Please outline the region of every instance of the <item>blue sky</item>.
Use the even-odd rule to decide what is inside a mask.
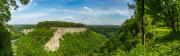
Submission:
[[[86,24],[95,25],[119,25],[121,24],[133,14],[133,11],[128,9],[127,2],[130,2],[130,0],[31,0],[31,2],[26,6],[24,6],[18,3],[20,6],[21,7],[17,10],[10,11],[12,12],[12,19],[7,23],[10,24],[37,24],[38,22],[47,21],[63,21],[74,22]]]

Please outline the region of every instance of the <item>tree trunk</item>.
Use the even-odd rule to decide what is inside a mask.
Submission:
[[[179,21],[177,17],[176,19],[176,25],[177,31],[179,31],[179,27],[177,26],[179,26],[178,21]]]
[[[142,43],[145,47],[146,43],[146,38],[145,29],[145,25],[144,20],[145,22],[144,15],[145,15],[144,10],[145,12],[144,5],[144,0],[142,0],[141,3],[141,22],[142,20],[141,24],[142,36]]]
[[[145,20],[145,11],[144,4],[145,6],[144,2],[146,1],[142,0],[141,3],[142,3],[142,7],[141,10],[142,8],[141,12],[142,10],[141,14],[142,24],[142,43],[144,46],[144,56],[146,56],[146,31],[145,27],[146,29]]]
[[[175,19],[174,17],[173,20],[173,28],[175,30],[173,30],[175,34],[176,30]]]
[[[174,16],[173,18],[172,16],[171,23],[172,32],[173,36],[174,36],[176,32],[176,28]]]
[[[172,12],[171,16],[172,18],[172,24],[171,24],[173,31],[173,36],[176,32],[176,28],[175,21],[175,16],[174,14],[173,16],[174,12],[173,4],[171,8]]]

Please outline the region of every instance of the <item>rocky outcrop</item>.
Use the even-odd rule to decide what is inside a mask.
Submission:
[[[31,32],[35,29],[22,29],[24,30],[20,31],[26,35],[30,32]]]
[[[50,51],[54,51],[58,50],[58,49],[60,45],[60,40],[59,42],[60,39],[65,40],[61,37],[67,33],[75,33],[82,32],[86,31],[86,28],[59,28],[55,27],[50,29],[55,29],[55,30],[53,37],[45,44],[45,50]]]

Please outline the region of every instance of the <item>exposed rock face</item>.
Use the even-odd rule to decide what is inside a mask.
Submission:
[[[45,45],[45,49],[49,51],[54,51],[58,50],[58,49],[60,45],[60,40],[59,42],[60,39],[65,40],[61,37],[67,33],[75,33],[82,32],[86,31],[86,28],[54,28],[56,27],[50,29],[56,29],[55,33],[54,31],[54,35]]]
[[[20,31],[26,35],[30,32],[31,32],[35,29],[22,29],[24,30]]]

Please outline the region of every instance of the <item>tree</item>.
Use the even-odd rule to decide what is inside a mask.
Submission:
[[[8,22],[11,18],[11,10],[16,10],[18,7],[17,3],[16,5],[17,1],[21,1],[19,2],[23,5],[27,5],[29,1],[30,3],[30,0],[0,0],[0,56],[13,56],[12,50],[11,47],[10,38],[10,34],[7,29],[6,27],[7,23],[5,22]]]
[[[145,41],[146,37],[146,35],[145,31],[146,33],[145,28],[146,26],[145,21],[145,17],[144,19],[145,14],[145,10],[144,5],[145,7],[145,1],[143,0],[135,0],[136,4],[135,2],[135,6],[130,6],[130,8],[134,8],[135,10],[135,17],[140,19],[141,21],[140,25],[141,23],[141,28],[142,38],[142,44],[145,45],[146,45],[146,39]]]
[[[175,19],[176,15],[176,8],[175,1],[170,0],[167,0],[163,2],[165,3],[163,4],[164,6],[165,11],[164,9],[166,16],[166,18],[169,19],[171,25],[170,25],[173,31],[173,35],[176,31]]]
[[[140,20],[142,21],[139,23],[141,26],[141,37],[142,41],[141,39],[142,43],[142,46],[143,44],[145,49],[146,43],[146,28],[147,24],[145,20],[146,20],[145,17],[145,0],[134,0],[135,2],[134,1],[135,4],[128,3],[129,9],[134,9],[135,10],[134,15],[135,13],[135,18],[139,19]]]
[[[179,12],[179,7],[178,9],[179,5],[178,2],[180,1],[176,0],[162,0],[161,2],[160,0],[159,6],[160,4],[162,9],[163,10],[159,11],[159,13],[163,21],[167,23],[165,24],[169,24],[168,27],[169,25],[172,29],[172,33],[173,35],[177,32],[178,28],[178,22],[179,20],[178,19],[180,15],[178,12]]]
[[[178,32],[179,30],[179,24],[180,12],[179,14],[180,10],[180,1],[178,0],[176,0],[176,28]]]
[[[145,25],[146,27],[145,21],[145,17],[144,19],[145,13],[145,0],[134,0],[135,2],[135,4],[128,3],[129,9],[134,9],[135,10],[135,14],[134,12],[136,18],[139,18],[141,21],[141,26],[142,40],[142,44],[145,45],[146,44],[145,41],[146,37],[144,36],[146,36],[145,31]]]
[[[154,24],[155,22],[160,23],[158,22],[163,21],[164,22],[166,26],[170,26],[172,29],[173,34],[175,34],[178,29],[178,23],[179,25],[178,21],[180,21],[178,19],[180,15],[178,12],[179,12],[179,8],[180,4],[179,5],[179,0],[145,0],[149,3],[146,3],[146,7],[149,8],[145,10],[147,10],[147,14],[149,14],[153,19]]]
[[[142,35],[143,45],[146,45],[146,39],[145,26],[145,17],[144,19],[145,13],[144,14],[145,10],[144,7],[145,3],[144,5],[144,0],[141,0],[141,21],[142,27],[141,25]]]

